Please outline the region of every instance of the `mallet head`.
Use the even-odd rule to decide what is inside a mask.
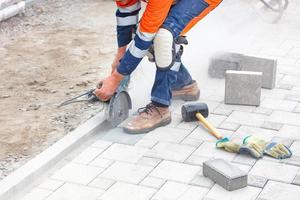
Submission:
[[[182,117],[185,122],[195,121],[197,120],[196,115],[197,113],[201,113],[205,118],[208,117],[209,111],[207,104],[203,103],[189,103],[191,104],[186,104],[182,106],[181,111]]]

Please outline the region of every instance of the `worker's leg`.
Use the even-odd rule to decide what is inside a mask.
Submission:
[[[170,31],[173,37],[174,41],[176,41],[183,31],[189,30],[192,26],[206,15],[219,4],[222,0],[180,0],[177,4],[172,7],[164,23],[163,24],[162,28]],[[172,92],[171,89],[176,90],[184,87],[193,84],[192,79],[189,73],[186,69],[182,64],[179,57],[179,68],[173,67],[170,69],[162,69],[158,66],[155,82],[152,89],[151,98],[152,102],[166,105],[170,105],[172,96]],[[155,49],[156,54],[155,58],[163,53],[167,52],[165,49],[161,48],[165,52],[159,52]],[[197,87],[193,87],[193,92],[197,91]],[[168,42],[171,40],[166,37],[166,41]],[[173,54],[172,50],[170,50],[169,54]],[[176,61],[172,64],[176,66]],[[154,49],[155,47],[155,40],[154,42]],[[163,41],[163,38],[159,41]],[[159,44],[163,45],[163,42]]]

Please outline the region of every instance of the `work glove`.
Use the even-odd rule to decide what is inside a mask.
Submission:
[[[95,95],[102,101],[107,101],[113,96],[117,89],[121,81],[123,80],[124,76],[117,72],[117,70],[115,70],[111,75],[102,81],[99,82],[101,83],[97,85],[97,89],[95,91]]]
[[[217,142],[216,145],[217,148],[221,148],[228,152],[234,153],[238,153],[240,148],[240,145],[231,141],[226,137],[222,139]]]
[[[264,154],[272,157],[278,159],[284,159],[289,158],[293,155],[292,154],[291,150],[286,146],[280,143],[272,142],[269,143],[259,138],[252,136],[248,136],[243,140],[243,144],[240,149],[239,153],[248,153],[254,157],[257,158],[261,158]]]

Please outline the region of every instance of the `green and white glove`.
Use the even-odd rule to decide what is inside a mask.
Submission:
[[[293,155],[292,154],[291,150],[286,146],[280,143],[272,142],[269,143],[259,138],[252,136],[248,136],[243,140],[243,144],[240,149],[238,153],[247,153],[256,158],[261,158],[264,154],[272,157],[278,159],[284,159],[289,158]]]
[[[240,148],[240,145],[231,141],[226,137],[222,139],[217,142],[216,145],[217,148],[223,148],[225,151],[234,153],[238,153]]]

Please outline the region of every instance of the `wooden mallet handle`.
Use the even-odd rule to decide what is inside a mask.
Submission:
[[[196,117],[199,121],[201,123],[205,126],[203,127],[206,127],[212,135],[216,137],[218,140],[223,138],[223,136],[212,126],[213,125],[209,123],[201,113],[196,113]]]

